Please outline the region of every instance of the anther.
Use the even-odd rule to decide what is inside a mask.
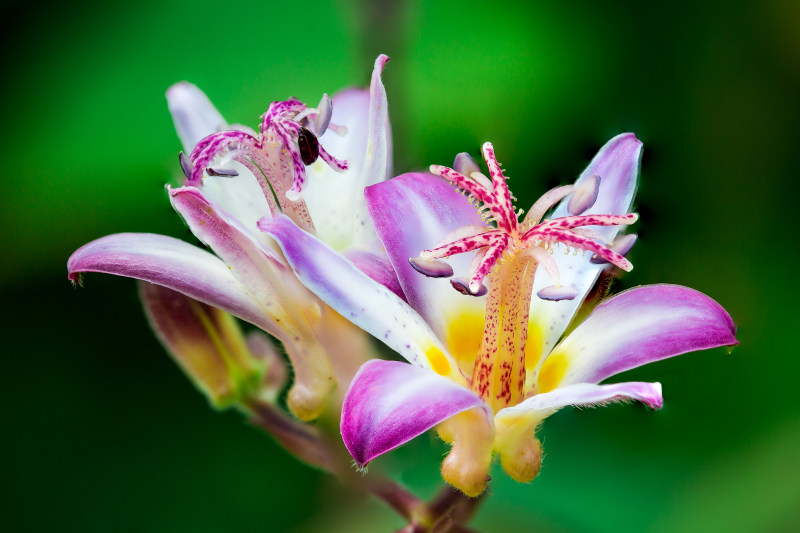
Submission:
[[[471,156],[465,152],[457,154],[454,161],[453,170],[464,176],[471,177],[472,172],[480,172],[480,168]]]
[[[182,170],[184,174],[187,179],[191,179],[191,177],[193,170],[193,165],[189,157],[185,155],[182,150],[179,154],[179,160]]]
[[[206,171],[209,176],[222,177],[235,177],[239,175],[237,171],[233,169],[228,169],[208,167]]]
[[[478,297],[485,295],[488,291],[488,288],[483,284],[481,284],[476,292],[474,292],[470,289],[468,280],[464,278],[454,278],[450,280],[450,282],[452,287],[461,294]]]
[[[544,288],[537,292],[537,295],[540,299],[553,301],[568,300],[572,300],[577,296],[577,292],[573,287],[566,285],[553,285]]]
[[[599,175],[592,175],[577,186],[568,202],[567,210],[572,215],[579,215],[591,207],[596,201],[599,191],[599,187],[601,179]]]
[[[631,250],[637,239],[637,234],[626,234],[619,237],[608,248],[622,256],[626,256],[629,251]],[[607,264],[608,261],[594,254],[590,260],[591,263],[596,264]]]
[[[422,259],[423,258],[409,258],[409,264],[418,272],[429,277],[437,278],[450,277],[453,275],[453,270],[451,265],[443,261]]]

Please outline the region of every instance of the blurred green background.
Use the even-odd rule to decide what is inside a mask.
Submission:
[[[516,485],[497,469],[489,496],[472,524],[481,531],[790,531],[800,529],[800,418],[795,399],[799,370],[795,272],[797,240],[785,230],[798,200],[797,155],[800,145],[800,6],[791,0],[657,3],[576,1],[559,3],[413,2],[142,2],[129,5],[4,2],[0,35],[6,63],[2,94],[4,183],[0,219],[2,226],[3,369],[2,508],[0,526],[3,531],[389,531],[403,524],[379,504],[344,490],[333,480],[300,464],[234,413],[214,413],[160,348],[143,319],[133,281],[90,274],[84,289],[74,290],[65,277],[68,254],[91,239],[122,230],[190,237],[169,205],[162,185],[178,175],[178,146],[163,94],[168,85],[186,78],[204,89],[229,121],[256,125],[268,102],[294,95],[310,103],[347,85],[367,85],[374,57],[383,51],[393,58],[384,73],[394,134],[395,169],[399,173],[449,161],[459,151],[477,153],[481,142],[492,139],[523,207],[550,186],[571,181],[608,137],[631,130],[646,144],[638,202],[640,242],[631,254],[637,269],[617,283],[617,289],[658,281],[685,284],[709,294],[725,306],[739,326],[740,346],[730,356],[722,349],[688,355],[632,371],[618,379],[662,381],[667,405],[655,414],[635,405],[586,410],[566,409],[547,420],[542,433],[546,455],[541,475],[530,485]],[[421,439],[381,460],[415,491],[432,495],[443,448],[433,437]]]

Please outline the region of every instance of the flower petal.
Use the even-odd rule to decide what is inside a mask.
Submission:
[[[301,230],[284,215],[271,220],[262,220],[260,227],[277,241],[289,263],[302,283],[322,300],[347,319],[379,339],[413,364],[432,369],[438,373],[461,379],[444,347],[430,328],[418,314],[390,290],[370,278],[344,257],[333,250],[317,238]]]
[[[189,82],[183,81],[173,85],[168,89],[166,94],[169,110],[172,116],[178,136],[186,153],[190,153],[199,141],[210,134],[225,130],[228,126],[225,120],[204,93],[197,87]]]
[[[186,187],[174,188],[168,187],[170,202],[175,209],[183,217],[193,234],[227,263],[232,272],[267,309],[274,316],[283,316],[284,312],[275,300],[278,292],[277,288],[287,281],[287,270],[272,250],[256,241],[247,229],[236,220],[205,197],[204,193],[194,187]]]
[[[163,235],[124,233],[106,236],[85,245],[72,254],[68,261],[69,278],[74,282],[78,282],[83,272],[98,272],[118,275],[147,281],[172,289],[201,302],[220,308],[273,334],[278,333],[273,323],[249,292],[239,283],[225,264],[214,255],[182,241]]]
[[[598,265],[590,263],[591,253],[577,253],[557,247],[553,256],[560,274],[560,284],[573,287],[578,294],[574,299],[549,302],[544,302],[536,297],[532,298],[527,353],[528,385],[535,379],[537,369],[543,362],[543,355],[549,352],[564,332],[605,265]],[[639,165],[643,144],[630,132],[616,136],[606,143],[576,181],[576,185],[600,175],[600,184],[597,198],[593,205],[582,214],[626,214],[630,209],[636,188]],[[592,226],[593,233],[607,242],[611,243],[619,230],[618,226]],[[534,288],[534,294],[554,283],[541,267],[537,272]],[[567,196],[555,209],[551,218],[569,216],[568,205],[571,197]]]
[[[485,300],[456,293],[447,278],[431,278],[421,274],[408,262],[419,255],[421,251],[435,247],[439,241],[457,229],[466,226],[485,226],[476,209],[445,180],[430,174],[408,173],[368,187],[365,193],[370,216],[410,305],[421,314],[441,339],[445,340],[451,352],[459,361],[465,360],[471,373],[471,362],[477,353],[482,335]],[[466,253],[447,259],[458,277],[467,275],[474,253]]]
[[[550,392],[535,395],[520,403],[515,406],[502,409],[495,415],[495,420],[498,424],[507,418],[530,413],[538,413],[542,418],[563,407],[571,405],[601,405],[616,401],[631,399],[640,401],[654,409],[659,409],[664,405],[660,383],[634,382],[625,382],[616,384],[600,385],[589,383],[576,383],[562,386]]]
[[[682,286],[662,284],[639,287],[625,291],[602,303],[563,341],[552,352],[542,367],[537,380],[537,390],[544,392],[569,384],[582,382],[597,383],[617,373],[655,361],[692,351],[737,344],[735,326],[730,316],[717,302],[696,290]]]
[[[290,270],[267,248],[258,243],[232,219],[205,198],[200,190],[192,187],[169,189],[172,205],[183,216],[193,233],[216,252],[227,264],[233,274],[250,292],[276,324],[277,338],[284,342],[294,370],[295,382],[289,394],[289,404],[294,414],[305,420],[314,418],[318,413],[324,399],[334,385],[332,368],[325,348],[321,345],[308,318],[320,314],[318,300],[299,283]]]
[[[487,406],[471,391],[430,371],[400,362],[373,360],[363,365],[354,378],[344,400],[341,422],[341,433],[346,447],[358,464],[363,466],[376,457],[405,443],[445,420],[459,413],[477,407],[483,410],[489,418],[491,414]]]
[[[548,416],[563,407],[570,405],[597,405],[632,399],[641,401],[653,408],[659,409],[663,403],[660,383],[629,382],[609,385],[599,385],[588,383],[579,383],[558,388],[554,391],[535,395],[516,405],[502,409],[495,414],[496,434],[494,448],[499,455],[502,467],[512,478],[520,482],[529,482],[538,474],[541,463],[542,453],[541,444],[535,436],[536,427]]]
[[[334,95],[331,123],[347,128],[343,137],[331,129],[320,137],[320,144],[325,146],[327,151],[348,161],[348,171],[339,174],[321,161],[307,167],[309,181],[304,196],[319,236],[324,241],[337,250],[356,247],[377,251],[379,246],[369,221],[363,199],[364,187],[389,178],[391,171],[391,132],[388,117],[388,106],[385,90],[381,80],[381,73],[389,58],[383,54],[376,59],[369,90],[348,89]]]
[[[152,283],[139,282],[139,291],[147,317],[156,334],[172,357],[201,391],[206,395],[214,406],[224,408],[256,391],[263,373],[263,365],[251,355],[241,330],[233,317],[220,309],[199,302],[180,293]]]
[[[347,252],[343,255],[348,259],[359,269],[375,281],[386,287],[399,297],[405,301],[406,299],[393,268],[387,257],[364,251],[360,251],[356,250]]]

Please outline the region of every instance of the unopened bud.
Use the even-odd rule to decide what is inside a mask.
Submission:
[[[140,294],[146,314],[156,334],[173,358],[216,408],[225,408],[252,397],[257,391],[263,375],[263,364],[251,354],[237,322],[232,316],[221,310],[194,300],[180,293],[155,284],[139,282]]]

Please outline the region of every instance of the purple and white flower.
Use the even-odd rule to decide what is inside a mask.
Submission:
[[[541,460],[541,447],[534,430],[549,415],[566,405],[592,405],[634,399],[658,409],[663,403],[660,383],[599,383],[622,371],[687,352],[736,344],[736,329],[728,313],[712,299],[693,289],[674,285],[639,286],[601,302],[568,336],[562,337],[584,299],[609,262],[628,271],[632,265],[624,257],[633,237],[617,237],[620,227],[637,221],[629,212],[636,186],[642,144],[631,134],[622,134],[607,142],[573,186],[558,187],[543,196],[520,223],[491,144],[483,145],[490,178],[469,158],[460,154],[453,168],[431,167],[433,174],[406,174],[366,188],[369,213],[402,287],[405,301],[361,272],[338,253],[282,216],[259,225],[274,238],[301,282],[335,310],[388,345],[411,364],[377,360],[366,362],[355,376],[344,401],[341,422],[343,441],[360,466],[435,427],[453,446],[441,469],[445,480],[470,496],[484,491],[493,454],[499,456],[502,467],[512,478],[526,483],[537,475]],[[455,272],[468,273],[466,278],[447,279]],[[541,219],[558,202],[548,220]]]
[[[287,217],[304,232],[317,233],[347,254],[375,279],[401,292],[375,234],[361,229],[358,217],[367,218],[362,188],[390,177],[390,145],[387,100],[380,74],[389,58],[383,54],[376,59],[369,90],[347,89],[330,98],[324,94],[319,106],[311,109],[296,99],[272,103],[262,118],[258,134],[245,126],[229,126],[205,95],[195,86],[183,81],[167,91],[167,100],[184,149],[179,160],[187,179],[182,187],[168,188],[169,201],[208,251],[173,238],[159,235],[130,233],[105,236],[80,248],[68,259],[69,278],[76,283],[85,272],[103,272],[143,280],[141,294],[150,322],[170,352],[215,405],[229,405],[262,393],[257,382],[269,374],[262,357],[244,343],[244,338],[229,314],[255,325],[282,343],[293,367],[294,381],[287,401],[292,412],[305,421],[317,416],[338,380],[346,384],[359,364],[368,358],[368,338],[301,284],[272,240],[258,229],[258,221]],[[323,201],[326,186],[341,188],[344,206]],[[328,227],[333,219],[340,224],[335,228]],[[339,221],[344,212],[350,221]],[[315,187],[316,179],[327,183]]]

